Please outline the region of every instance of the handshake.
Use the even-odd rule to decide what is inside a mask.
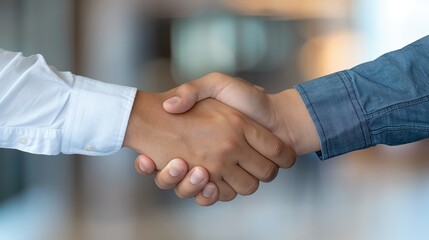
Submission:
[[[178,197],[195,197],[200,205],[210,205],[218,201],[231,201],[237,194],[248,195],[257,190],[260,181],[268,182],[274,179],[279,168],[289,168],[294,164],[296,156],[320,150],[324,159],[381,144],[398,145],[429,138],[427,106],[429,65],[427,55],[429,43],[429,37],[425,37],[400,50],[389,53],[373,61],[299,85],[294,89],[288,89],[275,94],[267,94],[264,90],[241,79],[218,73],[213,73],[164,93],[156,94],[137,91],[129,119],[124,115],[129,112],[134,89],[101,83],[65,72],[60,73],[48,65],[40,54],[25,58],[22,54],[0,50],[1,130],[0,147],[11,148],[38,154],[77,154],[99,155],[113,153],[123,141],[123,146],[131,148],[140,153],[135,162],[136,169],[142,176],[156,173],[155,182],[161,189],[175,188]],[[111,127],[118,131],[110,135],[114,140],[101,134]],[[101,121],[116,113],[120,109],[125,110],[110,121]],[[122,136],[126,119],[128,123],[124,140]],[[90,101],[96,104],[78,104]],[[101,148],[93,148],[93,142]],[[100,112],[95,111],[102,105]]]
[[[212,73],[197,80],[185,84],[167,92],[157,94],[138,91],[135,100],[124,141],[124,147],[128,147],[140,153],[135,162],[136,170],[142,175],[149,175],[156,172],[155,181],[158,186],[164,189],[175,188],[178,196],[184,198],[195,197],[198,204],[207,206],[219,201],[231,201],[237,194],[249,195],[255,192],[259,185],[259,181],[268,182],[275,178],[279,168],[289,168],[294,164],[296,156],[319,150],[320,146],[318,133],[299,93],[292,88],[276,94],[267,94],[264,90],[241,79],[218,73]]]

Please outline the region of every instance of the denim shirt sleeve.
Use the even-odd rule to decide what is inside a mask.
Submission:
[[[398,145],[413,142],[429,137],[429,35],[401,49],[388,53],[371,62],[364,63],[349,70],[339,72],[307,82],[295,86],[305,103],[315,125],[321,140],[321,151],[317,154],[323,160],[356,150],[363,149],[379,144]]]

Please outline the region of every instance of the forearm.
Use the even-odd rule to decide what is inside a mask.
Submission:
[[[48,65],[40,54],[26,57],[21,54],[0,50],[0,148],[12,148],[36,154],[57,154],[61,152],[69,154],[102,155],[111,154],[121,149],[132,104],[134,100],[135,89],[127,87],[109,84],[79,76],[74,75],[69,72],[61,72]]]
[[[429,37],[426,37],[402,49],[384,55],[374,61],[362,64],[352,69],[340,72],[295,86],[303,99],[317,130],[321,140],[321,149],[320,158],[325,159],[356,150],[367,148],[379,144],[397,145],[415,141],[429,137]]]
[[[284,141],[292,146],[292,147],[298,155],[302,155],[320,150],[320,139],[317,130],[303,100],[298,92],[294,89],[289,89],[276,94],[269,95],[270,106],[274,106],[273,112],[275,113],[275,120],[278,124],[273,128],[273,132]]]

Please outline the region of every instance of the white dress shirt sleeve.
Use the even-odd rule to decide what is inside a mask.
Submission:
[[[34,55],[26,58],[20,53],[9,52],[0,49],[0,148],[10,148],[32,153],[52,155],[62,153],[66,154],[107,155],[117,152],[122,146],[136,92],[135,88],[109,84],[83,77],[74,75],[69,72],[60,72],[47,64],[41,55]]]

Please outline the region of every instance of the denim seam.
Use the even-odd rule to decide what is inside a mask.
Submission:
[[[381,133],[387,131],[402,131],[407,129],[420,130],[429,130],[429,127],[421,126],[401,125],[403,126],[387,126],[376,129],[372,131],[374,133],[372,133],[373,135]]]
[[[378,111],[372,113],[366,114],[366,115],[369,120],[374,118],[383,116],[391,112],[402,109],[403,108],[417,105],[429,101],[429,96],[424,96],[417,99],[412,100],[388,106],[378,110]]]
[[[327,146],[328,139],[326,137],[325,131],[322,125],[319,117],[311,101],[304,88],[298,85],[298,86],[302,91],[304,94],[307,101],[312,109],[312,111],[316,117],[320,127],[322,131],[322,135],[323,135],[321,139],[323,139],[326,141],[322,141],[320,142],[324,145],[324,149],[326,149],[327,154],[326,158],[329,158],[330,155],[329,150]],[[322,153],[322,156],[325,160],[325,158]]]
[[[357,116],[359,121],[359,123],[363,136],[365,147],[371,146],[372,142],[372,140],[370,136],[368,136],[369,140],[367,137],[364,130],[364,126],[361,124],[365,123],[366,127],[367,130],[368,128],[368,135],[370,135],[370,131],[369,131],[367,122],[366,121],[365,114],[362,107],[356,97],[356,93],[353,88],[354,87],[348,87],[344,80],[342,76],[338,73],[338,74],[344,85],[348,94],[350,100]],[[351,82],[351,78],[347,72],[343,71],[344,74],[349,82]],[[360,116],[357,107],[359,107],[360,111],[361,111],[361,115]],[[352,91],[354,97],[351,96],[350,91]],[[368,140],[370,141],[370,144],[368,144]],[[355,102],[357,103],[355,105],[354,101]]]
[[[379,136],[380,136],[386,133],[399,132],[406,130],[422,131],[427,132],[429,133],[429,128],[427,127],[414,126],[410,126],[406,125],[407,126],[388,126],[380,128],[375,130],[370,133],[372,137]]]

